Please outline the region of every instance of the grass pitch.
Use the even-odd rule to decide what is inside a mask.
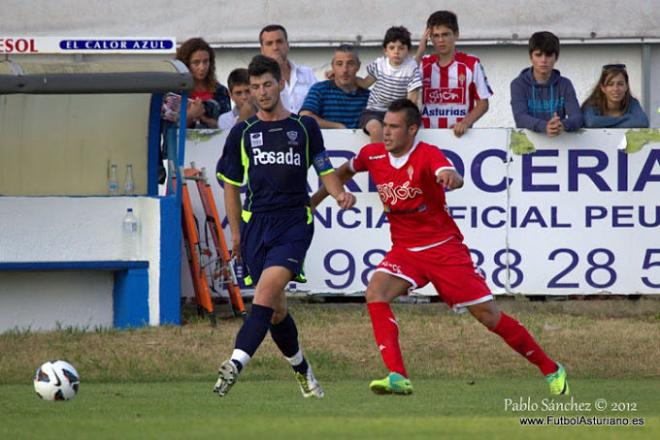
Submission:
[[[42,402],[32,393],[31,385],[0,385],[0,439],[37,439],[144,439],[149,438],[170,439],[407,439],[466,438],[512,439],[517,438],[651,439],[660,437],[660,382],[656,380],[573,380],[573,397],[551,398],[547,395],[545,386],[540,379],[499,379],[470,382],[454,379],[414,380],[415,392],[412,396],[377,396],[369,393],[366,380],[325,381],[326,397],[321,400],[304,399],[300,396],[295,379],[271,381],[241,379],[226,397],[220,398],[211,392],[212,382],[82,384],[78,397],[68,402]],[[629,426],[521,426],[520,417],[549,417],[625,418]],[[635,410],[613,411],[609,406],[602,412],[592,406],[597,399],[604,399],[611,404],[618,402],[635,403]],[[506,399],[539,404],[538,411],[506,409]],[[565,405],[592,404],[591,410],[565,411],[556,409],[559,402]],[[632,418],[645,421],[643,426],[632,426]],[[543,402],[554,406],[556,410],[543,409]]]
[[[240,320],[222,320],[217,328],[211,328],[207,321],[195,320],[184,326],[124,330],[63,328],[54,332],[33,332],[21,329],[0,334],[0,439],[91,438],[95,440],[132,438],[277,439],[434,439],[513,438],[660,439],[660,299],[541,302],[499,298],[501,308],[518,319],[530,330],[550,356],[562,362],[568,370],[572,396],[552,400],[538,371],[468,315],[454,315],[442,304],[400,304],[393,306],[400,325],[404,357],[416,391],[412,396],[374,396],[368,389],[368,380],[385,376],[364,304],[291,304],[291,310],[298,323],[302,345],[327,393],[324,400],[303,400],[289,366],[268,337],[227,397],[221,399],[211,392],[218,364],[230,354]],[[48,359],[70,360],[81,375],[81,393],[70,402],[43,402],[36,397],[30,380],[35,368]],[[567,423],[587,423],[595,419],[629,424],[625,426],[556,425],[564,417]],[[538,417],[550,426],[522,426],[520,417]],[[594,407],[599,398],[607,403],[602,411]],[[645,421],[643,426],[633,426],[633,418]],[[521,407],[527,402],[537,405],[536,409]]]

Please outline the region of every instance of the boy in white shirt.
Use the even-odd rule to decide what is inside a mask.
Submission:
[[[404,26],[388,28],[382,44],[384,56],[378,58],[368,65],[366,78],[358,78],[358,86],[367,88],[373,85],[367,105],[360,119],[360,126],[370,137],[372,143],[383,142],[383,119],[389,105],[396,99],[407,98],[416,104],[418,100],[418,93],[422,85],[420,70],[417,64],[409,55],[411,47],[411,34]]]
[[[229,74],[227,82],[229,90],[230,99],[234,102],[234,108],[228,112],[220,115],[218,119],[218,128],[222,130],[229,130],[238,122],[245,120],[255,114],[255,109],[250,94],[248,70],[244,68],[236,68]]]

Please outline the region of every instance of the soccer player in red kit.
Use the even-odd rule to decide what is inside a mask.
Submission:
[[[366,292],[366,299],[376,342],[384,362],[390,373],[384,379],[371,381],[369,389],[378,394],[411,394],[413,389],[405,368],[398,340],[398,325],[388,303],[416,288],[432,283],[441,299],[457,312],[467,310],[480,322],[503,339],[512,348],[538,367],[547,380],[552,395],[569,394],[569,388],[564,368],[548,357],[522,324],[499,310],[483,277],[476,271],[467,247],[463,243],[463,236],[448,212],[445,199],[445,189],[457,189],[463,185],[463,180],[438,147],[415,139],[421,123],[421,115],[415,104],[407,99],[399,99],[390,105],[384,119],[384,143],[367,144],[353,159],[339,167],[338,176],[344,183],[357,172],[368,171],[376,186],[389,222],[393,245],[370,279]],[[317,206],[327,194],[323,186],[312,198],[312,207]]]

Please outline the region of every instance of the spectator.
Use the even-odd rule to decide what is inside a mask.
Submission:
[[[511,82],[511,105],[516,127],[529,129],[540,133],[544,132],[549,136],[556,136],[565,131],[574,131],[580,128],[583,122],[582,115],[571,80],[561,76],[554,66],[559,56],[560,47],[559,40],[552,32],[543,31],[534,33],[529,40],[529,54],[532,65],[521,71],[518,77]]]
[[[263,28],[260,32],[259,37],[261,54],[267,56],[276,60],[280,66],[282,77],[285,82],[285,86],[280,95],[282,101],[285,107],[294,114],[298,113],[307,94],[311,86],[317,82],[317,80],[311,68],[293,63],[288,57],[289,48],[287,31],[282,25],[276,24],[272,24]]]
[[[630,92],[628,75],[624,64],[609,64],[603,66],[600,78],[592,92],[582,105],[583,116],[585,126],[589,128],[649,128],[649,120],[637,99],[633,98]]]
[[[416,57],[417,63],[421,62],[421,71],[423,87],[422,104],[423,104],[422,123],[425,128],[453,128],[454,134],[459,138],[480,118],[488,111],[489,105],[488,98],[493,94],[478,57],[456,51],[455,44],[459,37],[459,29],[456,15],[450,11],[436,11],[428,17],[426,29],[420,43]],[[424,56],[428,37],[431,39],[435,52],[431,55]]]
[[[358,86],[356,75],[360,67],[360,60],[353,46],[342,45],[335,49],[331,65],[333,79],[319,82],[311,87],[300,111],[300,115],[306,115],[315,118],[321,128],[358,128],[361,115],[369,97],[369,91]]]
[[[190,94],[187,109],[187,128],[217,128],[218,116],[231,110],[230,100],[227,88],[218,83],[215,72],[215,57],[214,52],[207,42],[200,38],[193,38],[184,42],[177,51],[176,58],[184,63],[188,68],[193,76],[194,88]]]
[[[387,30],[382,44],[384,56],[378,58],[368,65],[366,78],[357,78],[357,83],[360,87],[367,88],[373,85],[366,108],[360,119],[360,125],[370,137],[372,143],[383,142],[383,119],[389,105],[394,100],[406,97],[417,104],[418,99],[418,92],[422,85],[420,73],[417,63],[408,55],[412,45],[410,32],[404,27],[399,27],[392,27]]]
[[[222,114],[218,119],[218,128],[225,130],[231,129],[236,123],[247,119],[256,113],[255,107],[250,95],[249,78],[247,69],[243,68],[236,68],[229,75],[227,81],[230,97],[234,104],[234,109]]]

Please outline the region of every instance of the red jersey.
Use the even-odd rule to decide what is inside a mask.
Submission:
[[[438,54],[423,56],[421,64],[423,92],[422,99],[423,103],[422,120],[424,128],[449,128],[463,119],[473,109],[475,100],[483,100],[492,96],[492,91],[488,83],[482,66],[478,58],[461,52],[456,52],[453,60],[449,65],[442,67],[438,65]]]
[[[443,169],[454,168],[438,147],[419,141],[407,154],[401,157],[394,157],[387,152],[383,143],[369,144],[363,147],[350,163],[354,172],[368,171],[376,186],[389,222],[393,245],[415,250],[439,244],[453,237],[462,241],[463,237],[447,210],[444,188],[436,180],[436,174]]]

